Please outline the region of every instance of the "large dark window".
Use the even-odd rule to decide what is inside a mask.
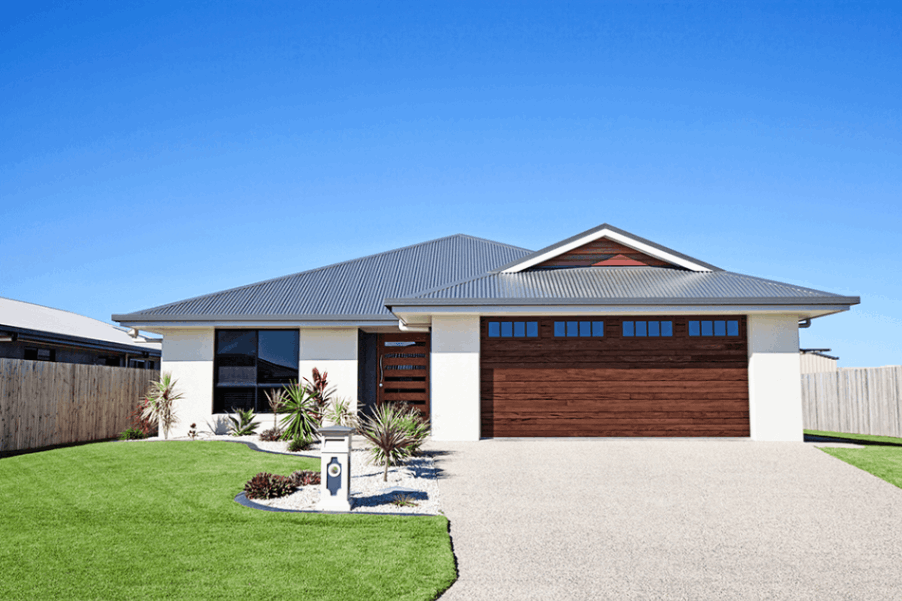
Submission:
[[[214,366],[214,413],[230,412],[234,408],[246,409],[251,408],[258,412],[270,412],[265,392],[270,389],[280,388],[285,384],[298,380],[299,348],[299,332],[295,330],[216,330],[216,352]]]

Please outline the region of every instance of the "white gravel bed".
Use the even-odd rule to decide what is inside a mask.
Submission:
[[[437,482],[437,471],[432,457],[425,455],[410,459],[403,465],[389,468],[387,483],[383,481],[384,467],[370,464],[368,451],[363,445],[362,439],[356,435],[352,441],[350,494],[352,507],[351,512],[376,513],[408,513],[436,515],[442,513]],[[253,499],[252,502],[276,508],[300,510],[315,510],[320,497],[320,485],[302,487],[288,496],[269,500]],[[288,454],[286,441],[269,442],[261,441],[257,435],[236,437],[227,435],[216,435],[209,433],[199,433],[197,440],[213,440],[249,442],[263,450]],[[416,504],[412,506],[399,506],[391,503],[400,493],[408,497]],[[307,450],[292,454],[320,457],[319,443],[314,443]],[[169,440],[189,440],[186,436]]]
[[[351,474],[350,491],[352,512],[439,514],[441,510],[434,461],[430,456],[422,456],[410,459],[403,466],[390,467],[387,482],[383,481],[384,467],[370,464],[368,460],[369,451],[358,449],[351,452]],[[320,485],[302,487],[296,492],[288,496],[269,500],[253,500],[253,502],[277,508],[303,510],[315,510],[320,497]],[[399,493],[409,497],[413,502],[414,506],[399,506],[391,503]]]

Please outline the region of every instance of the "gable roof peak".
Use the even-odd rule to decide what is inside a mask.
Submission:
[[[517,273],[532,268],[573,250],[601,239],[607,239],[676,267],[697,272],[723,271],[719,268],[616,227],[607,223],[598,226],[551,245],[496,269],[493,273]]]

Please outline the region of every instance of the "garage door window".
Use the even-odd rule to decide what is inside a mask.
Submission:
[[[712,320],[710,321],[705,320],[701,321],[689,321],[688,326],[689,336],[739,336],[739,324],[738,320]]]
[[[533,321],[527,322],[522,321],[508,322],[500,322],[494,321],[488,323],[488,336],[492,338],[500,337],[503,338],[524,338],[522,337],[531,338],[538,337],[538,322]]]
[[[604,321],[556,321],[554,324],[554,337],[604,337]]]
[[[673,328],[672,321],[646,321],[623,321],[622,326],[622,335],[625,337],[673,337]]]

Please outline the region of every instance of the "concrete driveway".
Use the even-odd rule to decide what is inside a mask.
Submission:
[[[817,599],[902,599],[902,490],[803,443],[756,443],[745,440],[501,439],[468,443],[431,443],[441,470],[440,491],[459,565],[460,579],[440,598],[444,601],[486,599]]]

